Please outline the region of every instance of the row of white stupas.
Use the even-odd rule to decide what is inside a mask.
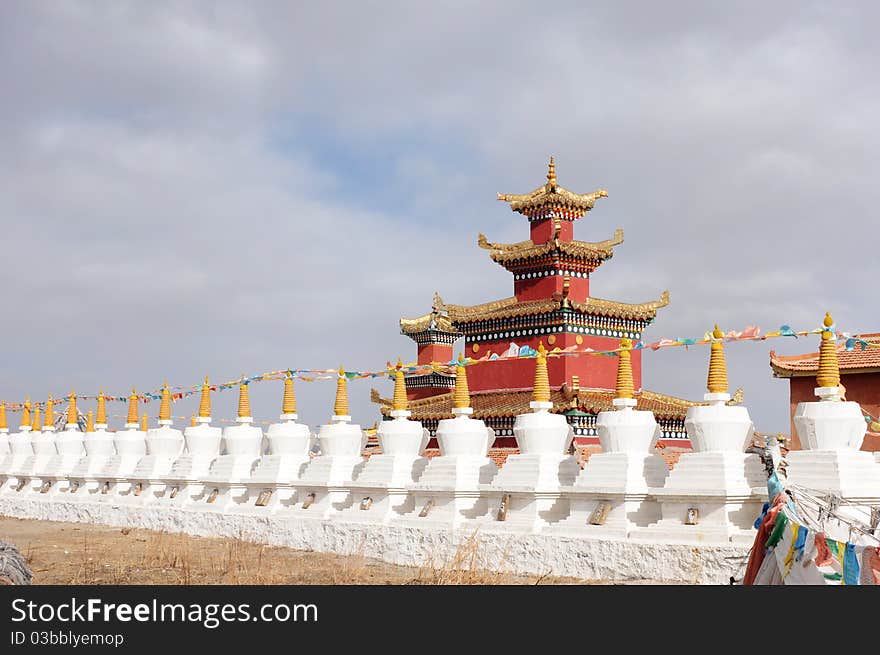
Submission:
[[[551,413],[546,354],[542,344],[537,355],[532,412],[516,417],[514,429],[520,453],[510,456],[500,470],[487,455],[495,434],[483,422],[472,418],[465,366],[457,367],[452,418],[441,420],[436,433],[441,455],[428,459],[422,456],[429,435],[420,422],[409,420],[403,371],[396,372],[392,419],[380,422],[377,433],[382,453],[363,458],[366,433],[349,417],[346,376],[339,376],[333,417],[317,431],[320,455],[309,456],[315,438],[306,425],[298,423],[292,379],[285,379],[282,415],[266,432],[269,454],[262,454],[263,430],[252,424],[247,384],[240,385],[238,424],[222,429],[210,425],[210,386],[203,385],[198,422],[182,432],[172,427],[169,389],[163,389],[158,428],[143,430],[138,424],[137,397],[131,397],[126,430],[109,433],[103,397],[99,397],[96,421],[80,432],[75,396],[71,394],[66,429],[56,433],[51,421],[40,431],[38,416],[31,427],[27,407],[19,431],[9,436],[4,413],[0,417],[0,495],[54,502],[165,506],[204,511],[445,527],[480,525],[487,529],[668,541],[750,543],[754,537],[753,524],[767,498],[767,473],[758,455],[746,452],[755,430],[746,407],[730,405],[722,336],[716,325],[711,346],[706,403],[689,409],[685,422],[693,450],[682,455],[671,473],[662,457],[652,451],[659,432],[652,412],[635,410],[629,339],[621,341],[614,408],[597,416],[601,453],[592,455],[582,469],[568,450],[574,435],[564,416]],[[788,481],[863,503],[880,502],[880,465],[870,453],[859,451],[866,429],[858,403],[841,401],[837,358],[830,317],[826,316],[821,349],[816,402],[800,403],[794,418],[805,449],[788,453]]]

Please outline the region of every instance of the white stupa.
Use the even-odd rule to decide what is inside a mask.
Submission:
[[[56,454],[46,466],[41,489],[46,488],[53,493],[66,492],[70,485],[69,476],[85,454],[84,445],[84,435],[79,426],[79,415],[76,402],[76,395],[73,391],[69,397],[64,430],[57,434],[55,440]],[[50,483],[49,489],[46,486],[46,482]]]
[[[494,431],[481,420],[473,419],[464,360],[460,356],[456,374],[452,413],[454,418],[441,420],[435,433],[441,454],[431,459],[419,481],[408,487],[414,499],[414,509],[402,520],[408,523],[454,527],[469,519],[476,519],[488,513],[488,499],[484,485],[490,484],[498,471],[497,465],[487,456],[489,448],[494,441]]]
[[[690,407],[685,418],[685,426],[692,445],[692,452],[684,453],[674,467],[662,488],[653,489],[652,494],[661,505],[661,520],[633,533],[638,538],[668,538],[693,542],[717,542],[752,543],[755,535],[754,522],[766,500],[767,476],[759,455],[744,452],[752,443],[754,427],[746,407],[726,405],[730,399],[723,345],[723,334],[716,325],[711,335],[711,351],[705,404]]]
[[[819,495],[830,494],[849,501],[837,511],[863,524],[867,531],[871,531],[871,505],[880,505],[880,465],[872,453],[860,450],[867,428],[860,405],[856,402],[841,399],[840,377],[833,321],[830,315],[826,314],[821,339],[815,394],[819,401],[798,403],[793,417],[803,450],[792,450],[787,455],[787,485],[802,487]]]
[[[266,432],[269,445],[269,453],[261,457],[257,466],[248,482],[248,500],[239,508],[265,508],[260,511],[275,511],[289,505],[296,495],[295,483],[300,479],[310,459],[310,450],[313,444],[314,438],[308,426],[297,422],[296,401],[291,373],[285,377],[280,422],[271,424]]]
[[[290,514],[319,518],[326,518],[340,511],[350,503],[350,481],[356,478],[365,460],[361,454],[367,438],[360,425],[351,423],[347,392],[347,379],[344,369],[340,367],[338,377],[334,413],[329,423],[319,427],[318,438],[321,454],[311,459],[296,485],[297,493],[290,510]]]
[[[129,405],[125,429],[114,433],[113,438],[115,453],[107,458],[98,476],[99,486],[98,493],[90,495],[90,499],[102,502],[117,502],[115,496],[129,493],[132,489],[131,477],[141,458],[146,455],[146,444],[147,418],[145,413],[138,424],[138,396],[135,388],[132,393],[129,397]],[[88,450],[89,444],[87,440],[86,445]]]
[[[107,467],[110,460],[116,453],[113,433],[108,431],[106,407],[106,400],[102,389],[99,393],[97,401],[97,420],[94,420],[91,409],[88,414],[86,432],[83,438],[83,443],[85,454],[74,467],[68,476],[69,481],[67,497],[71,499],[86,500],[100,492],[103,487],[101,474]]]
[[[146,433],[146,455],[140,459],[137,466],[130,476],[133,484],[131,490],[127,495],[127,501],[139,504],[149,504],[165,494],[166,486],[166,477],[171,472],[174,462],[182,455],[185,445],[183,433],[172,427],[173,423],[171,412],[171,395],[166,381],[162,388],[159,413],[158,428],[148,429]]]
[[[29,476],[22,470],[25,463],[33,458],[33,448],[30,434],[31,428],[31,403],[29,398],[23,403],[21,422],[19,431],[9,436],[9,453],[0,464],[0,494],[6,494],[13,493],[23,488]]]
[[[3,464],[5,459],[11,452],[11,448],[9,442],[9,432],[6,414],[6,406],[5,401],[0,403],[0,476],[2,476]]]
[[[192,425],[184,429],[185,451],[174,463],[170,472],[166,477],[167,485],[166,491],[161,498],[161,502],[179,505],[186,505],[202,495],[204,488],[204,481],[208,475],[212,464],[219,457],[222,437],[221,428],[211,426],[211,405],[210,396],[211,388],[206,375],[201,391],[199,411]]]
[[[351,484],[351,502],[339,518],[346,521],[377,522],[386,522],[412,511],[414,507],[414,500],[408,491],[408,487],[418,481],[429,461],[421,455],[428,443],[430,435],[420,422],[409,420],[411,414],[408,410],[405,379],[400,359],[394,375],[394,390],[391,414],[392,420],[382,420],[377,427],[377,436],[382,452],[371,456]]]
[[[205,479],[205,485],[199,500],[199,506],[219,511],[246,502],[248,490],[246,485],[260,458],[263,438],[263,430],[254,425],[249,400],[248,382],[243,379],[239,387],[238,424],[223,428],[222,445],[223,453],[215,459]]]
[[[651,453],[658,433],[657,423],[652,412],[637,410],[631,363],[632,342],[628,339],[621,339],[619,352],[615,398],[611,401],[616,410],[599,412],[596,422],[602,453],[592,454],[573,485],[565,490],[570,503],[569,517],[547,530],[556,534],[564,533],[625,538],[634,527],[648,525],[660,519],[660,508],[657,502],[648,496],[650,487],[661,487],[669,471],[663,456]]]
[[[491,484],[485,486],[489,501],[489,512],[486,518],[493,529],[534,532],[542,530],[547,524],[564,519],[568,512],[568,500],[562,496],[562,488],[572,485],[580,470],[577,460],[567,453],[574,437],[573,429],[563,415],[549,413],[553,406],[548,374],[547,353],[543,343],[539,343],[536,361],[533,399],[530,403],[531,412],[516,416],[513,429],[520,452],[508,457]]]
[[[33,451],[33,457],[25,461],[22,466],[22,474],[28,476],[28,483],[20,490],[35,493],[48,493],[52,482],[48,468],[50,463],[57,454],[56,445],[56,429],[54,423],[54,399],[50,395],[46,405],[45,421],[41,430],[40,407],[36,407],[34,413],[34,422],[30,434]]]

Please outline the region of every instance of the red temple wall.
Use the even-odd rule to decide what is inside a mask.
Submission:
[[[564,276],[558,275],[532,279],[522,279],[514,281],[514,293],[519,301],[540,300],[550,299],[554,292],[562,293],[564,282]],[[585,302],[589,296],[589,278],[582,278],[570,277],[569,298],[579,302]]]
[[[433,361],[442,362],[449,362],[453,357],[453,350],[452,345],[427,343],[429,344],[419,344],[418,349],[417,362],[420,364],[427,364]]]
[[[549,241],[553,236],[555,227],[553,219],[544,219],[546,220],[530,222],[530,238],[536,244],[543,244]],[[560,220],[560,235],[559,237],[561,241],[571,241],[574,239],[573,232],[573,221]]]
[[[552,357],[548,359],[548,373],[551,386],[556,387],[571,381],[572,375],[578,375],[580,387],[614,389],[616,384],[617,358],[613,356],[582,355],[576,356]],[[467,367],[468,384],[471,391],[484,391],[502,389],[517,389],[532,388],[535,365],[534,358],[476,363]],[[556,347],[564,348],[570,345],[576,345],[580,348],[590,347],[596,350],[611,350],[619,347],[619,340],[615,338],[598,337],[590,335],[556,334],[556,342],[550,345],[547,334],[536,337],[519,337],[514,340],[518,346],[527,345],[536,349],[541,340],[549,351]],[[501,354],[508,347],[511,340],[494,342],[480,342],[478,351],[474,352],[471,344],[467,342],[465,351],[468,356],[477,359],[489,351]],[[632,351],[633,378],[636,390],[641,388],[641,351]],[[576,344],[577,335],[583,337],[583,344]]]
[[[858,402],[866,412],[875,417],[880,413],[880,373],[853,373],[841,375],[841,381],[846,390],[846,400]],[[812,402],[818,400],[813,392],[816,386],[816,379],[812,376],[808,377],[794,377],[789,379],[790,385],[790,411],[791,421],[792,449],[798,449],[802,448],[795,426],[793,418],[798,402]],[[880,451],[880,438],[872,435],[866,436],[861,449],[873,452]]]

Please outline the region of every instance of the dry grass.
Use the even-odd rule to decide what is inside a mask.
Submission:
[[[490,562],[480,549],[477,534],[472,535],[448,558],[432,558],[431,562],[419,568],[391,565],[365,556],[363,543],[356,553],[345,556],[333,554],[302,551],[253,543],[240,538],[227,539],[198,537],[137,529],[16,519],[0,517],[0,536],[15,544],[25,555],[34,575],[33,584],[311,584],[356,585],[360,584],[475,585],[520,584],[579,584],[583,581],[545,576],[518,576],[503,572],[504,557]]]

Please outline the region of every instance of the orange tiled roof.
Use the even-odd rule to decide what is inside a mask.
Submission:
[[[864,350],[858,343],[851,352],[845,349],[845,343],[840,343],[838,347],[838,354],[839,366],[841,373],[846,374],[870,372],[880,372],[880,347],[869,347]],[[787,356],[776,355],[775,351],[770,351],[770,364],[775,377],[795,377],[815,375],[818,369],[818,352],[799,355]],[[880,333],[869,333],[855,336],[868,342],[880,346]]]
[[[533,398],[531,389],[479,392],[470,392],[471,406],[474,410],[473,417],[478,419],[513,416],[530,412],[529,404]],[[575,391],[565,385],[551,391],[551,401],[554,406],[551,412],[562,413],[574,408],[592,414],[613,409],[612,400],[614,396],[614,390],[598,389],[580,389]],[[649,391],[636,391],[637,409],[653,411],[656,416],[664,418],[684,418],[688,408],[701,403]],[[448,418],[452,417],[453,393],[446,393],[410,401],[409,406],[413,420],[427,420]],[[371,400],[379,405],[383,415],[388,415],[391,410],[391,399],[382,398],[377,390],[372,389]]]

